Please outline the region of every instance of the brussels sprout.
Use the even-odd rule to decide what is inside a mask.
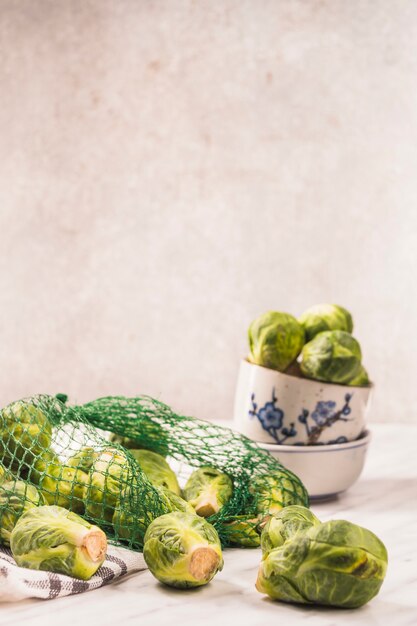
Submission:
[[[282,546],[287,539],[291,538],[298,532],[303,532],[312,526],[320,525],[320,520],[308,509],[303,506],[295,505],[290,505],[270,517],[262,531],[261,538],[261,546],[263,554],[269,553],[272,549]]]
[[[20,480],[2,482],[0,489],[0,541],[6,545],[9,545],[11,532],[21,515],[31,508],[37,507],[45,503],[44,499],[35,487]]]
[[[145,534],[143,555],[151,572],[160,582],[173,587],[184,588],[200,586],[208,583],[223,566],[222,552],[218,535],[214,527],[205,520],[198,516],[180,512],[174,512],[160,516],[150,524]]]
[[[89,479],[88,475],[80,470],[52,461],[46,464],[44,471],[39,477],[37,484],[47,504],[61,506],[69,509],[77,513],[84,513],[84,505],[85,489]]]
[[[319,334],[311,341],[304,346],[301,355],[302,360],[300,365],[302,373],[305,377],[328,382],[332,382],[342,384],[349,384],[360,373],[361,363],[361,349],[359,344],[353,336],[346,332],[342,331],[326,331]]]
[[[19,471],[23,465],[30,466],[38,455],[50,447],[52,428],[44,409],[37,405],[35,401],[23,400],[12,403],[0,411],[0,456],[6,466],[10,467],[15,471]]]
[[[362,365],[357,376],[348,383],[351,386],[368,386],[370,383],[367,371],[366,370]]]
[[[292,315],[285,313],[270,311],[256,318],[251,324],[248,330],[250,351],[251,356],[250,360],[256,364],[280,371],[285,371],[290,364],[296,359],[304,344],[304,329]]]
[[[308,495],[304,486],[298,478],[288,470],[278,470],[271,474],[265,474],[254,477],[250,483],[249,490],[255,501],[256,509],[258,514],[268,515],[277,513],[282,509],[290,505],[298,504],[304,506],[308,506]]]
[[[378,593],[384,579],[387,565],[387,553],[384,545],[372,532],[346,521],[341,520],[316,524],[289,535],[282,545],[273,549],[265,555],[261,563],[256,584],[258,591],[265,593],[273,599],[290,602],[325,605],[349,608],[356,608],[362,606]]]
[[[139,485],[137,487],[130,486],[125,489],[114,512],[112,521],[114,530],[119,538],[128,540],[131,545],[139,546],[143,546],[143,541],[146,530],[150,523],[157,517],[162,514],[177,511],[195,515],[195,511],[191,505],[179,496],[169,490],[162,487],[154,487],[155,495],[158,499],[159,507],[155,507],[155,503],[151,501],[152,496],[149,494],[144,498]]]
[[[165,488],[170,490],[179,496],[181,492],[176,475],[175,474],[163,456],[151,451],[143,449],[130,449],[129,451],[139,464],[142,470],[147,476],[151,483],[156,486]]]
[[[104,522],[111,523],[113,515],[122,491],[126,485],[129,467],[129,460],[122,451],[110,448],[104,450],[99,453],[91,468],[85,490],[85,511],[88,516]]]
[[[231,478],[227,475],[214,468],[207,466],[203,466],[193,472],[189,478],[183,490],[184,497],[193,507],[198,515],[204,517],[208,517],[218,512],[224,504],[230,500],[233,490],[233,484]]]
[[[10,543],[13,555],[18,565],[32,569],[52,571],[87,580],[94,574],[104,561],[107,547],[107,541],[105,533],[99,528],[87,522],[76,514],[58,506],[42,506],[28,511],[20,518],[12,532]]]
[[[93,465],[99,454],[94,448],[90,447],[84,447],[75,454],[69,458],[66,463],[69,466],[82,471],[88,473]]]
[[[351,314],[344,308],[338,305],[332,304],[320,304],[311,307],[304,312],[298,320],[305,330],[306,342],[311,341],[319,332],[334,330],[339,330],[352,333],[353,329],[353,322]]]
[[[47,449],[40,454],[35,460],[28,473],[28,479],[37,485],[46,471],[48,466],[52,464],[60,465],[60,460],[57,454],[51,449]]]
[[[223,522],[223,527],[227,540],[230,545],[245,547],[259,547],[261,538],[261,528],[263,521],[263,517],[257,517],[243,515],[237,516],[232,520]]]

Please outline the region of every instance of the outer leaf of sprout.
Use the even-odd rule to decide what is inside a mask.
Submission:
[[[131,449],[130,452],[152,483],[156,486],[165,488],[170,490],[179,496],[181,495],[181,490],[177,478],[175,474],[163,456],[151,451],[142,449]]]
[[[290,505],[271,516],[262,531],[261,538],[261,543],[262,551],[264,555],[270,552],[274,548],[282,546],[288,539],[293,537],[297,532],[304,532],[312,526],[316,526],[320,524],[320,520],[306,507],[298,505]]]

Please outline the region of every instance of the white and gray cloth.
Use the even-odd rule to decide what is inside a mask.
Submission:
[[[96,573],[90,580],[85,581],[61,574],[18,567],[9,549],[1,545],[0,550],[0,602],[21,600],[29,598],[50,599],[77,594],[98,588],[124,576],[130,573],[146,569],[146,564],[141,553],[109,545],[105,561]]]

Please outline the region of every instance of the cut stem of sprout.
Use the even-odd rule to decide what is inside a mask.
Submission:
[[[82,545],[82,549],[86,554],[89,559],[94,562],[97,562],[102,560],[106,552],[107,546],[107,541],[105,533],[101,531],[93,531],[86,534],[83,540]]]
[[[209,547],[201,547],[194,550],[190,558],[189,571],[192,576],[198,581],[209,580],[214,572],[217,570],[220,560],[220,558],[216,551]]]

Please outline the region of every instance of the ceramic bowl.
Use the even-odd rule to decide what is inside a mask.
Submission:
[[[268,451],[281,462],[284,466],[292,471],[302,480],[312,500],[325,500],[333,498],[346,490],[356,482],[362,471],[371,436],[369,431],[365,431],[362,437],[355,441],[340,444],[303,446],[264,444],[260,443],[259,446]]]
[[[234,428],[257,442],[276,444],[302,444],[306,445],[342,443],[348,441],[356,440],[365,430],[365,419],[372,387],[357,387],[321,382],[279,372],[242,360],[240,368],[234,404]]]

